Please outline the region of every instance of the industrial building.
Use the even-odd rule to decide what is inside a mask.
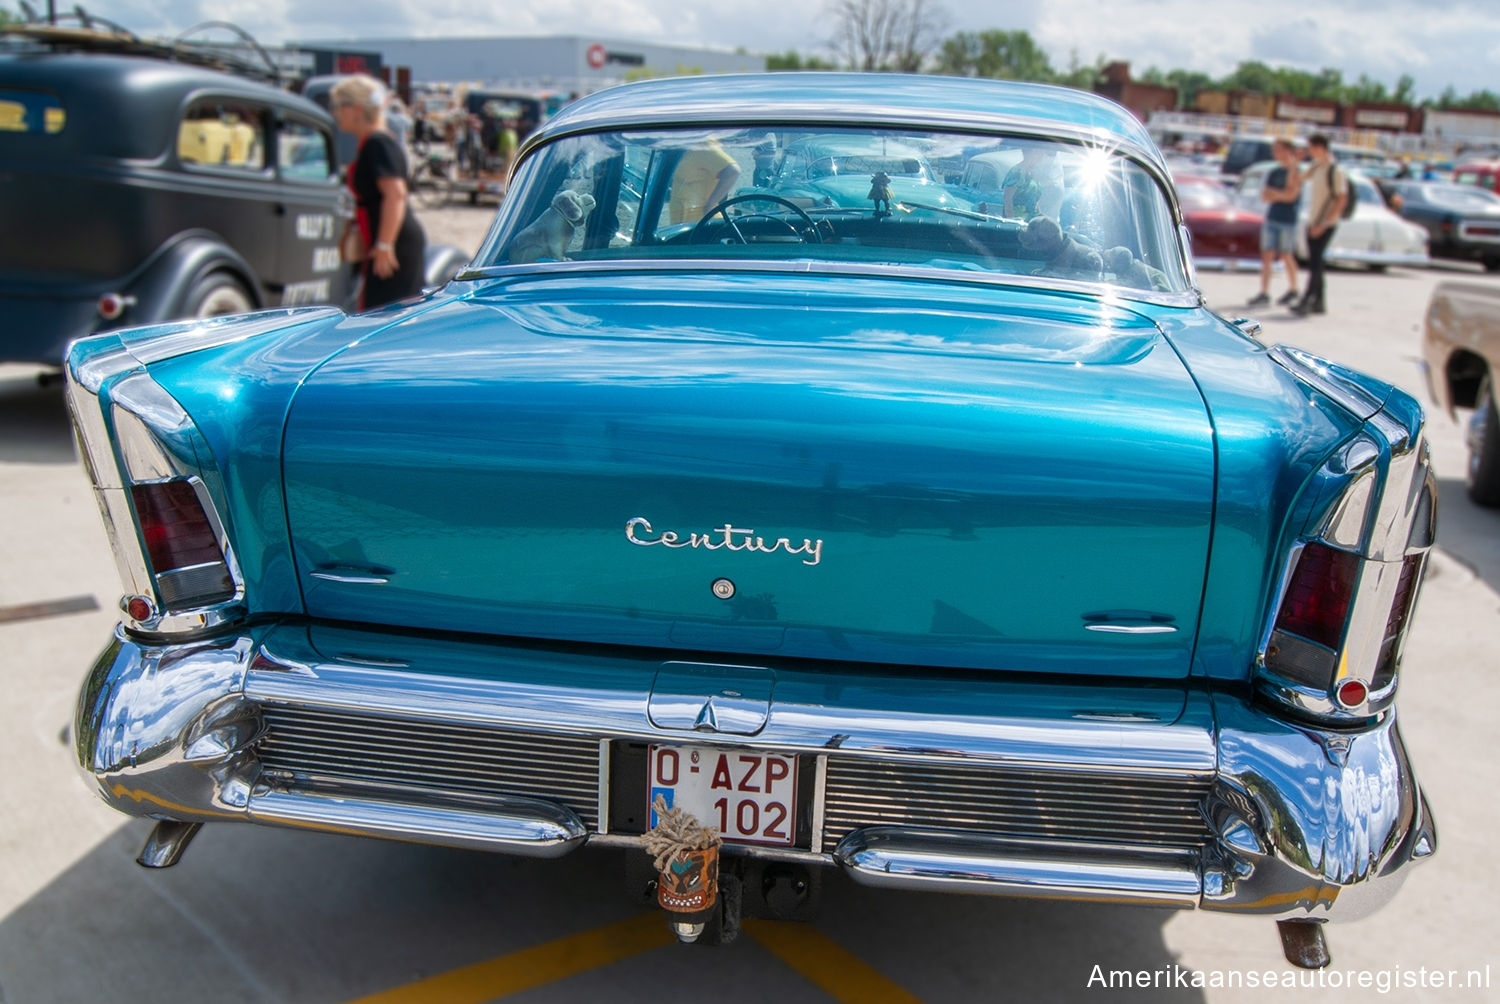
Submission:
[[[318,56],[321,72],[347,72],[407,68],[413,84],[470,82],[583,94],[636,77],[673,75],[686,72],[725,73],[763,71],[766,65],[764,55],[713,48],[667,45],[592,36],[545,36],[533,37],[356,39],[333,41],[324,40],[293,43],[292,48]]]

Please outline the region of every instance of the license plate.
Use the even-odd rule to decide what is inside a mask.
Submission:
[[[668,808],[684,808],[704,825],[716,828],[726,842],[789,846],[794,843],[797,772],[796,757],[770,753],[716,749],[712,747],[652,745],[648,757],[648,802],[653,806],[658,795],[663,796]],[[650,810],[650,826],[657,825],[655,808]]]

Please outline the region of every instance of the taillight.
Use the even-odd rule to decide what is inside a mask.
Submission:
[[[163,605],[169,609],[189,609],[219,603],[234,598],[235,587],[216,534],[194,483],[188,479],[132,485],[130,490],[147,556]]]
[[[118,293],[110,292],[102,295],[97,302],[97,310],[103,320],[112,321],[119,319],[124,313],[128,307],[136,303],[136,297],[122,295]]]
[[[1338,648],[1347,618],[1359,565],[1359,556],[1318,542],[1310,542],[1304,546],[1277,618],[1276,630],[1293,634],[1333,650]]]

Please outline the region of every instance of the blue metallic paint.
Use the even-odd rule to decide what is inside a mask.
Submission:
[[[1074,298],[953,290],[939,307],[924,284],[847,282],[823,277],[741,280],[657,275],[649,282],[505,282],[366,340],[323,365],[296,397],[284,443],[289,513],[310,615],[330,619],[714,650],[1039,671],[1180,677],[1187,672],[1207,550],[1214,473],[1208,424],[1198,392],[1153,325],[1133,311]],[[825,540],[816,567],[777,555],[633,548],[622,531],[638,515],[662,529],[708,532],[727,523],[765,536]],[[1151,615],[1179,630],[1151,637],[1087,632],[1087,615],[1108,618]],[[317,567],[383,569],[386,584],[331,582],[307,577]],[[740,596],[726,604],[707,588],[719,576],[734,580]]]

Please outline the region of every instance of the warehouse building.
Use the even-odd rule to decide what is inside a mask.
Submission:
[[[294,43],[292,47],[334,65],[334,72],[349,72],[357,60],[368,67],[407,67],[413,84],[470,82],[585,94],[635,77],[672,75],[688,72],[717,73],[751,72],[765,70],[765,56],[722,49],[668,45],[588,36],[548,36],[536,37],[357,39],[337,41],[320,40]]]

